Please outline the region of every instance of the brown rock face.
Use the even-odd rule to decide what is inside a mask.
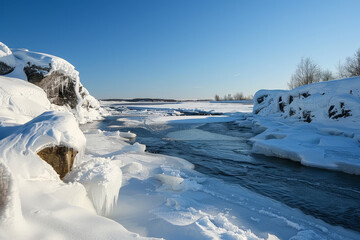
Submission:
[[[32,66],[29,62],[28,65],[24,67],[24,71],[27,76],[28,81],[40,87],[45,91],[50,102],[59,106],[68,105],[73,109],[77,107],[78,101],[75,89],[75,84],[72,78],[63,74],[58,71],[54,71],[49,75],[45,77],[46,73],[47,75],[51,69],[51,65],[45,67],[33,65]]]
[[[52,146],[54,147],[49,147],[45,148],[37,153],[43,160],[50,164],[59,175],[61,179],[71,170],[74,162],[74,160],[78,152],[72,148],[71,148],[64,146]]]

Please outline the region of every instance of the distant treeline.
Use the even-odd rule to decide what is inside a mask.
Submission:
[[[227,101],[244,100],[252,100],[253,98],[253,96],[252,95],[248,96],[246,96],[241,92],[239,92],[233,95],[229,94],[223,96],[225,97],[221,98],[219,95],[216,94],[214,99],[216,100],[214,101]]]

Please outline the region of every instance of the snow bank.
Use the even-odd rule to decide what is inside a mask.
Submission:
[[[290,159],[302,163],[303,165],[322,168],[341,171],[352,174],[360,174],[360,131],[359,127],[360,121],[360,77],[351,78],[307,85],[288,91],[277,90],[273,91],[261,90],[255,94],[254,116],[253,123],[255,132],[263,132],[251,139],[253,143],[253,152],[273,156]]]

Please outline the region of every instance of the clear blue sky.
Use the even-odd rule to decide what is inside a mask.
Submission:
[[[35,1],[0,0],[0,21],[1,27],[0,40],[11,48],[26,48],[30,50],[52,54],[64,58],[74,65],[80,73],[81,81],[96,98],[112,98],[155,97],[185,99],[202,98],[212,98],[216,93],[222,96],[227,93],[243,92],[247,94],[253,94],[260,89],[285,89],[290,77],[301,57],[310,57],[324,68],[335,71],[338,62],[353,54],[360,46],[360,0],[354,0],[289,0],[285,1],[259,0],[177,0],[79,1]]]

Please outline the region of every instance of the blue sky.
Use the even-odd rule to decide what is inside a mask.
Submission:
[[[360,46],[360,1],[356,0],[295,0],[291,1],[253,0],[179,0],[77,1],[4,1],[0,2],[1,13],[0,18],[1,28],[0,40],[11,48],[26,48],[30,50],[52,54],[64,58],[74,65],[80,73],[81,81],[96,98],[108,98],[158,97],[184,99],[213,98],[216,93],[220,95],[239,92],[253,94],[260,89],[285,89],[289,80],[301,57],[310,57],[323,68],[335,71],[337,64],[348,56],[352,56]]]

